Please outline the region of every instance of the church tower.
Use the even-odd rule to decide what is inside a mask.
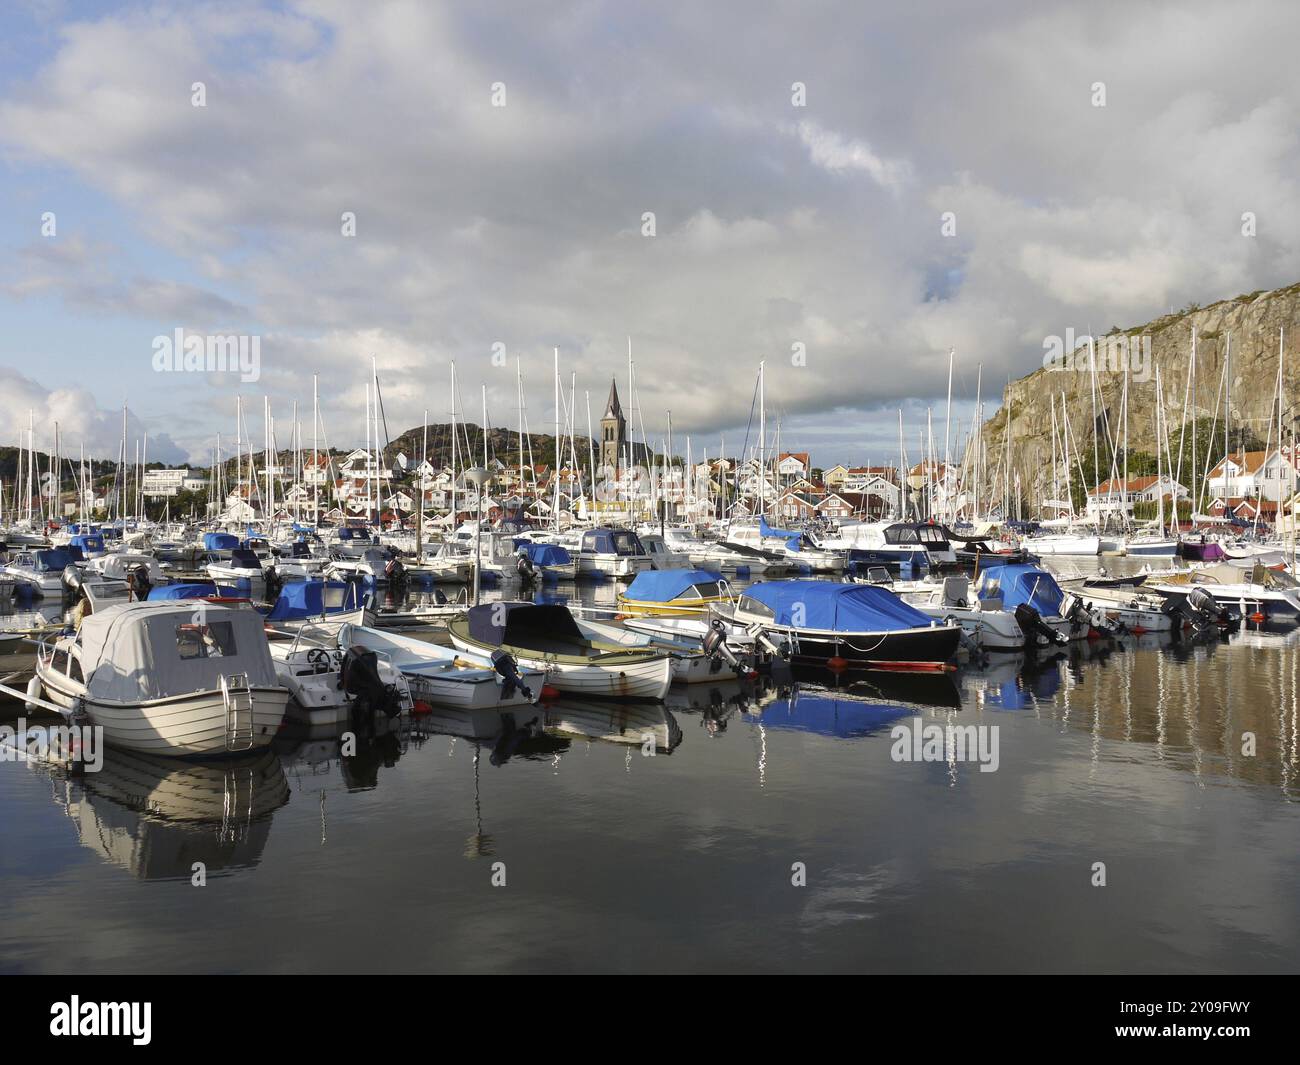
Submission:
[[[610,393],[605,412],[601,420],[600,461],[602,466],[606,466],[616,471],[621,467],[624,458],[623,451],[626,440],[626,421],[620,404],[615,380],[612,380]]]

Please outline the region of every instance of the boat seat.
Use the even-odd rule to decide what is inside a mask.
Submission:
[[[969,579],[965,577],[958,575],[945,577],[942,586],[942,605],[946,607],[957,607],[964,608],[970,605]]]

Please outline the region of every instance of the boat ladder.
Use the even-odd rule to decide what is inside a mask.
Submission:
[[[233,752],[246,751],[252,748],[254,740],[253,721],[253,700],[247,673],[221,676],[221,689],[226,715],[226,749]]]

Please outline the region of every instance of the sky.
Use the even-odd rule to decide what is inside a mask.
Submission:
[[[371,357],[376,359],[390,432],[449,416],[453,360],[463,409],[477,423],[485,385],[490,421],[515,428],[517,365],[533,432],[553,423],[553,349],[566,387],[575,373],[579,431],[585,428],[585,393],[598,420],[612,375],[653,443],[672,425],[675,450],[738,452],[747,434],[758,364],[764,360],[769,430],[780,421],[782,450],[810,451],[816,465],[890,461],[898,452],[898,409],[913,459],[930,412],[942,452],[950,349],[955,351],[953,440],[971,425],[978,381],[988,417],[1008,380],[1041,366],[1046,337],[1138,324],[1175,308],[1300,281],[1300,81],[1291,70],[1300,12],[1290,0],[1073,4],[734,2],[474,2],[86,3],[22,0],[0,8],[0,440],[15,444],[32,411],[38,447],[49,448],[57,420],[64,452],[117,453],[125,402],[132,441],[147,434],[150,459],[209,463],[217,436],[232,441],[238,393],[259,447],[266,399],[287,447],[293,402],[310,441],[313,373],[331,445],[362,443]],[[158,340],[247,335],[260,343],[256,381],[231,372],[157,369]],[[638,382],[635,404],[626,397],[629,338]]]

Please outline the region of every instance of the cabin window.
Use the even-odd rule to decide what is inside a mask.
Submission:
[[[635,535],[630,532],[618,532],[613,534],[613,540],[615,553],[621,555],[637,555],[641,553],[639,543]]]
[[[69,679],[80,684],[84,684],[84,676],[79,658],[74,655],[69,657],[69,666],[67,674]]]
[[[57,673],[66,675],[69,658],[67,650],[57,649],[54,653],[51,660],[51,670]]]
[[[176,640],[179,657],[184,660],[233,656],[237,653],[232,623],[228,622],[215,622],[207,624],[182,623],[176,627]]]
[[[751,615],[771,620],[775,620],[775,612],[765,604],[747,595],[741,595],[738,605],[739,610]]]

